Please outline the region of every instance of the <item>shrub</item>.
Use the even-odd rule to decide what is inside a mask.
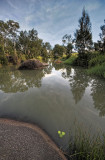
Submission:
[[[8,61],[6,55],[5,55],[3,50],[3,46],[0,45],[0,64],[6,65],[7,63],[8,65]]]
[[[89,62],[89,67],[91,67],[99,64],[100,65],[105,62],[105,55],[100,55],[96,56],[96,57],[91,59]]]
[[[97,65],[87,70],[87,73],[90,75],[94,75],[98,76],[103,77],[105,78],[105,63],[104,63],[100,65]]]
[[[93,58],[97,57],[99,54],[99,52],[91,52],[85,51],[85,53],[80,53],[79,52],[78,57],[76,61],[76,65],[86,67],[90,66],[89,65],[89,61]]]
[[[42,56],[38,56],[37,59],[42,62],[42,58],[43,60]]]
[[[20,58],[21,62],[27,61],[26,60],[25,54],[21,54],[19,58]]]
[[[0,54],[0,64],[5,65],[9,64],[8,63],[7,57],[6,56],[2,54],[1,56]]]

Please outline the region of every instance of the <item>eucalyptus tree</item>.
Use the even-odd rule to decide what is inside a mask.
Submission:
[[[16,40],[18,37],[17,33],[20,31],[18,31],[20,27],[18,22],[12,21],[14,20],[9,20],[8,22],[7,20],[8,32],[8,36],[11,40],[12,38],[12,40],[14,47],[14,54],[16,54]]]
[[[64,46],[62,46],[58,44],[56,44],[53,49],[53,56],[56,57],[63,56],[63,54],[65,51],[65,50]]]
[[[28,36],[28,32],[26,30],[24,31],[20,31],[19,40],[18,46],[19,46],[20,51],[22,51],[25,55],[27,53],[28,49],[29,40]]]
[[[63,45],[65,47],[66,51],[66,55],[69,57],[72,52],[73,46],[73,40],[71,34],[70,35],[66,34],[65,34],[62,39]]]
[[[49,42],[45,42],[45,44],[44,45],[47,50],[51,51],[52,48],[50,43]]]
[[[15,42],[17,35],[17,34],[19,27],[19,23],[12,20],[10,20],[6,22],[5,22],[1,20],[0,21],[0,35],[2,36],[2,40],[3,50],[5,53],[5,48],[7,45],[7,43],[8,39],[12,41],[13,41],[14,45],[14,49],[15,47]]]

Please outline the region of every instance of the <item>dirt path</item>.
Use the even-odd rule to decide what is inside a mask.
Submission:
[[[66,160],[66,159],[62,153],[55,144],[40,128],[35,125],[30,124],[11,120],[4,119],[0,119],[0,160]]]

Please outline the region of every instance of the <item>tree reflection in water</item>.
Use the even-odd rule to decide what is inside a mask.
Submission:
[[[66,68],[66,72],[64,72],[62,73],[62,77],[68,79],[71,89],[73,96],[74,99],[76,104],[81,100],[84,94],[86,89],[88,86],[89,78],[84,72],[82,69],[74,68],[76,69],[71,69],[67,67]]]
[[[23,92],[28,90],[29,88],[38,87],[38,88],[41,87],[42,79],[45,75],[46,74],[50,74],[52,69],[52,66],[51,65],[49,66],[48,67],[44,69],[34,70],[21,70],[23,71],[15,70],[8,69],[4,68],[6,69],[1,69],[0,72],[0,90],[5,91],[3,92],[8,93],[11,92],[9,93]]]
[[[10,67],[0,69],[0,90],[1,90],[6,93],[11,93],[22,92],[26,91],[30,88],[39,87],[37,88],[41,87],[42,83],[42,78],[47,74],[51,74],[53,68],[59,72],[57,72],[55,73],[59,75],[57,76],[61,76],[69,82],[70,88],[74,99],[76,104],[81,100],[84,94],[87,87],[89,86],[91,88],[91,92],[90,89],[88,93],[92,97],[94,106],[98,111],[99,109],[99,115],[101,116],[105,116],[105,81],[95,77],[93,78],[92,78],[86,74],[85,73],[84,69],[76,68],[74,68],[74,69],[69,66],[66,66],[62,64],[59,64],[49,63],[49,66],[46,68],[38,70],[27,70],[21,71],[14,69],[8,68]],[[60,72],[61,74],[61,75],[57,73]],[[90,83],[91,85],[91,86],[89,85]]]
[[[62,77],[66,79],[68,79],[71,89],[73,96],[74,99],[76,104],[81,100],[84,94],[86,89],[89,85],[90,82],[91,86],[91,90],[90,94],[93,100],[94,107],[98,110],[100,111],[99,114],[99,116],[105,116],[105,81],[100,79],[101,78],[94,77],[94,80],[93,78],[88,76],[84,71],[83,69],[77,69],[79,68],[71,69],[71,68],[66,66],[65,69],[66,70],[62,72]]]
[[[95,108],[100,111],[99,114],[99,116],[102,116],[100,117],[105,116],[105,81],[97,78],[97,79],[94,80],[91,87],[91,91],[92,91],[91,95],[93,99]]]

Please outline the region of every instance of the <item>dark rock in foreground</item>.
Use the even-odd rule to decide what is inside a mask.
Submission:
[[[19,69],[20,70],[28,69],[32,70],[36,69],[43,68],[46,66],[48,66],[48,64],[46,63],[42,63],[38,60],[28,60],[24,62],[19,66],[18,70]]]

